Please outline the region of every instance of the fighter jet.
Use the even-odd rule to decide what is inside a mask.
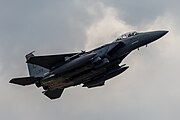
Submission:
[[[148,32],[132,32],[124,34],[119,37],[114,41],[89,51],[83,51],[75,53],[61,54],[54,55],[38,56],[34,56],[33,51],[25,56],[27,61],[26,62],[28,66],[29,73],[29,77],[13,78],[8,82],[24,86],[34,84],[38,87],[43,87],[44,91],[42,93],[51,99],[55,99],[60,97],[64,89],[69,87],[78,85],[83,84],[82,87],[92,88],[95,87],[103,86],[107,80],[109,80],[114,77],[122,73],[130,67],[125,64],[121,64],[122,60],[129,54],[134,50],[147,45],[152,42],[160,38],[169,32],[167,31],[152,31]]]

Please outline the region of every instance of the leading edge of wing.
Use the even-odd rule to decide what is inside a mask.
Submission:
[[[41,66],[45,68],[50,69],[54,66],[58,64],[64,63],[65,59],[65,57],[70,57],[78,53],[70,53],[68,54],[64,54],[54,55],[40,56],[34,56],[27,60],[26,63],[29,63]]]

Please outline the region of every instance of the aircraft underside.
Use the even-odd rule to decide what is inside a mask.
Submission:
[[[108,67],[102,67],[98,69],[94,69],[94,67],[95,65],[90,64],[86,66],[69,72],[63,75],[55,76],[49,77],[51,78],[45,79],[40,81],[41,86],[43,86],[43,88],[52,90],[55,89],[63,89],[71,86],[75,86],[81,84],[83,84],[83,87],[87,87],[90,88],[98,86],[104,85],[105,82],[107,78],[112,77],[110,76],[114,77],[116,75],[110,75],[115,73],[118,74],[119,74],[126,70],[128,67],[124,65],[120,66],[119,65],[119,60],[116,61],[112,63],[105,65]]]

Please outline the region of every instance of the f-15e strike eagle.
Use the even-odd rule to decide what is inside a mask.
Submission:
[[[82,84],[84,85],[82,87],[94,88],[93,87],[103,86],[107,80],[116,76],[128,69],[128,66],[124,65],[120,65],[123,59],[131,52],[136,49],[138,49],[142,46],[146,45],[160,38],[165,35],[169,31],[153,31],[149,32],[144,32],[140,33],[134,32],[124,34],[111,43],[106,44],[87,52],[83,51],[76,53],[61,54],[57,55],[39,56],[34,56],[32,52],[26,55],[27,62],[30,77],[13,78],[8,82],[24,86],[34,84],[38,87],[43,87],[44,91],[43,90],[44,95],[45,95],[51,99],[55,99],[60,97],[62,93],[65,88]]]

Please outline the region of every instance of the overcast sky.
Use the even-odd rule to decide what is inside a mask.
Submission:
[[[180,16],[179,12],[180,2],[176,0],[167,1],[161,0],[150,0],[148,1],[140,0],[54,0],[0,0],[0,89],[0,118],[7,120],[51,120],[49,119],[58,120],[97,120],[101,119],[106,120],[114,119],[131,120],[180,120],[180,81],[179,77],[180,59],[179,53],[180,49],[180,38],[179,34],[180,30]],[[9,80],[14,77],[27,76],[28,74],[24,56],[29,52],[35,50],[37,55],[56,54],[58,53],[75,52],[82,50],[88,50],[112,41],[121,34],[135,30],[139,31],[160,30],[169,30],[169,33],[158,41],[151,44],[147,47],[143,47],[138,51],[136,50],[122,61],[131,67],[122,74],[106,82],[105,86],[91,89],[83,88],[79,86],[66,89],[60,99],[51,101],[41,93],[43,90],[34,86],[35,85],[25,87],[9,84]]]

